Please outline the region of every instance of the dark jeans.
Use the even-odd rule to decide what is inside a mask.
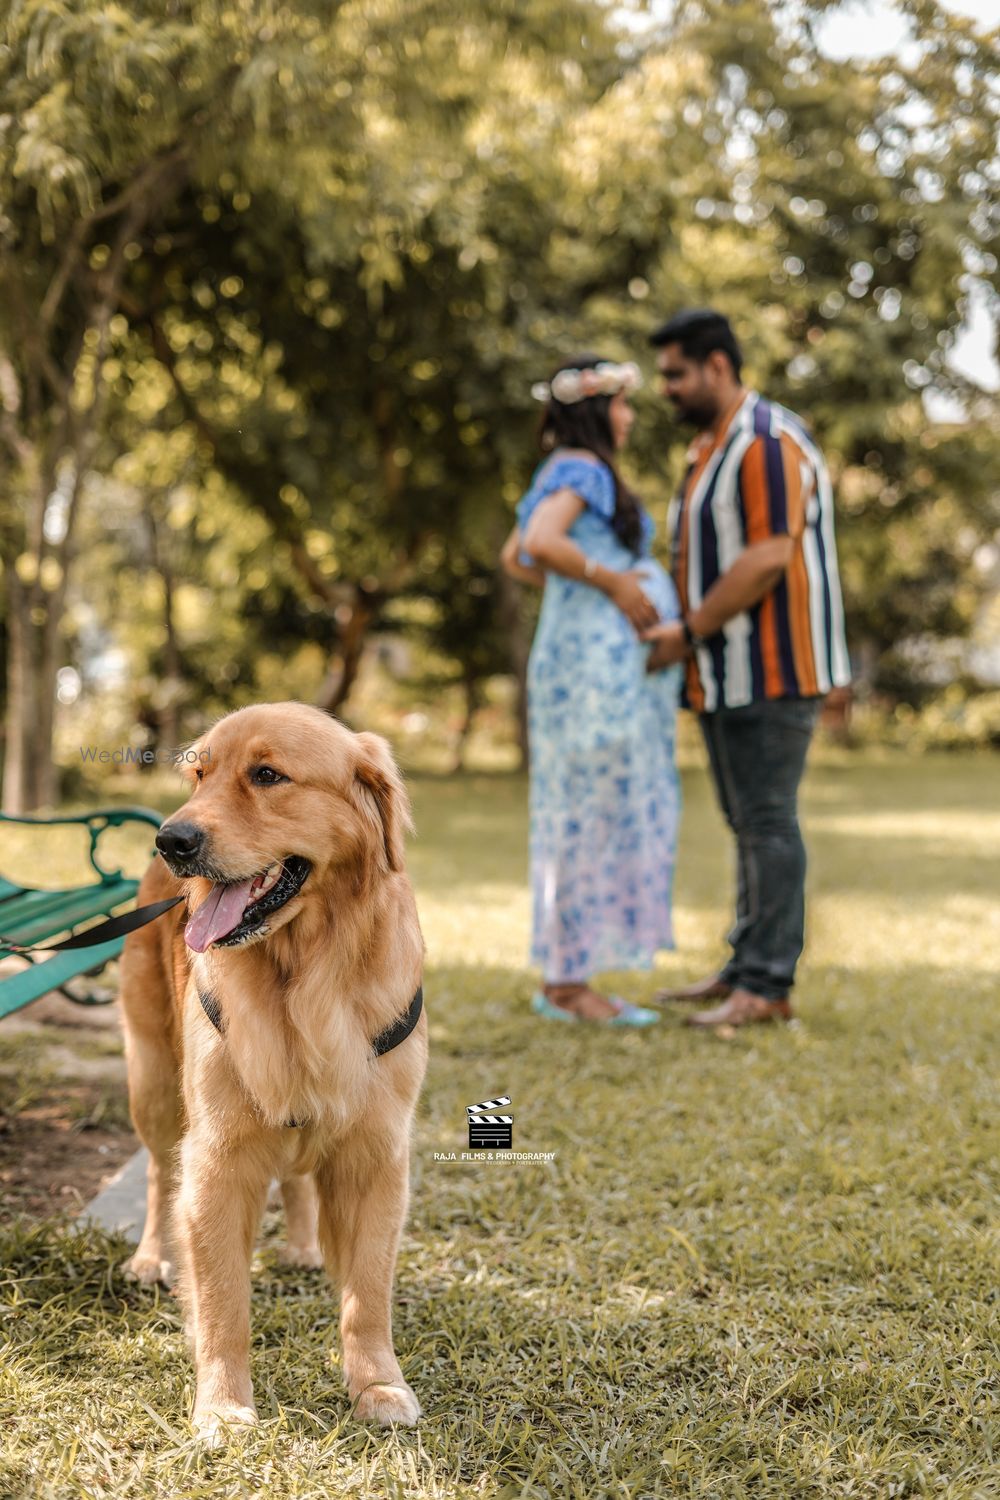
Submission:
[[[804,941],[804,895],[806,856],[797,818],[797,794],[819,708],[819,699],[765,701],[699,715],[721,808],[737,840],[738,866],[737,920],[728,938],[734,953],[722,972],[728,984],[774,1001],[785,997],[793,986],[795,969]]]

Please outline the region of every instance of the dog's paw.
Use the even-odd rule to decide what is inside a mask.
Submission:
[[[322,1269],[324,1265],[323,1255],[318,1245],[298,1245],[288,1244],[279,1249],[277,1257],[280,1263],[286,1266],[315,1269]]]
[[[230,1434],[229,1429],[243,1429],[258,1425],[258,1418],[254,1408],[245,1406],[221,1407],[195,1413],[192,1419],[195,1438],[203,1446],[215,1449],[224,1446]]]
[[[361,1391],[356,1400],[353,1411],[354,1417],[361,1422],[376,1422],[384,1427],[394,1424],[415,1425],[421,1414],[421,1409],[414,1391],[405,1382],[398,1384],[373,1384]]]
[[[136,1252],[124,1265],[123,1270],[127,1278],[149,1286],[160,1284],[169,1288],[176,1282],[176,1271],[172,1261],[142,1252]]]

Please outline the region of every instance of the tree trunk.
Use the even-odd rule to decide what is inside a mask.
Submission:
[[[59,775],[53,753],[57,663],[55,653],[59,615],[49,630],[48,610],[54,607],[50,602],[43,606],[47,615],[38,632],[37,652],[34,664],[34,677],[32,696],[35,713],[31,732],[32,752],[34,762],[33,795],[33,806],[55,807],[59,799]]]
[[[171,754],[175,753],[181,746],[181,700],[184,688],[181,659],[176,636],[173,605],[173,580],[169,565],[163,565],[162,572],[164,587],[165,671],[165,699],[160,721],[162,735]]]
[[[153,570],[159,575],[163,588],[163,675],[160,693],[153,705],[157,748],[165,747],[171,754],[179,750],[181,739],[180,710],[184,683],[181,655],[177,639],[174,612],[174,580],[169,555],[169,546],[165,545],[157,518],[150,502],[145,512]]]
[[[32,811],[52,784],[40,771],[50,752],[43,734],[47,716],[40,692],[40,672],[44,672],[45,599],[40,582],[46,501],[55,480],[52,458],[30,439],[23,426],[21,391],[14,365],[0,349],[0,387],[2,391],[2,431],[11,463],[5,475],[13,494],[15,515],[20,514],[20,522],[12,522],[3,534],[2,543],[7,585],[8,638],[7,661],[8,693],[5,720],[6,751],[4,764],[3,801],[6,811],[19,814]]]
[[[65,570],[68,562],[65,546],[54,551],[62,571],[61,581],[52,590],[38,589],[40,616],[35,698],[37,705],[35,736],[38,760],[35,794],[38,804],[52,806],[58,801],[59,777],[53,754],[56,702],[56,683],[61,651],[60,625],[65,613]]]
[[[58,774],[51,757],[55,690],[55,665],[47,646],[47,616],[40,617],[38,612],[46,610],[45,597],[36,587],[25,587],[10,569],[8,583],[9,614],[8,625],[9,639],[7,663],[8,693],[6,724],[6,751],[3,782],[3,808],[10,813],[29,813],[41,806],[53,806],[58,799]]]
[[[464,759],[475,715],[480,705],[479,690],[479,679],[470,672],[466,674],[463,681],[464,701],[464,714],[454,748],[452,774],[457,774],[465,770]]]
[[[3,788],[3,809],[14,814],[26,813],[34,804],[33,788],[29,780],[31,757],[27,731],[30,720],[29,684],[32,678],[30,655],[30,635],[27,614],[26,590],[11,565],[7,571],[8,623],[6,742]]]
[[[337,622],[340,628],[339,639],[339,650],[316,700],[316,706],[331,714],[336,714],[346,702],[356,680],[370,629],[376,616],[379,601],[375,596],[356,589],[353,605],[340,605],[335,614],[341,616]]]

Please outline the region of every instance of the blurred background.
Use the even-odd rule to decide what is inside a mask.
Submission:
[[[714,304],[730,316],[746,348],[749,381],[811,421],[834,470],[855,692],[827,721],[846,744],[1000,747],[1000,444],[994,334],[998,287],[998,52],[983,3],[847,6],[767,0],[628,5],[586,0],[502,0],[483,8],[441,0],[243,2],[28,0],[8,12],[0,58],[0,409],[1,694],[4,807],[15,812],[91,796],[123,772],[81,758],[80,745],[171,752],[223,711],[253,701],[296,696],[388,734],[411,768],[517,769],[524,756],[523,677],[537,599],[497,572],[497,553],[537,457],[531,383],[580,347],[641,361],[648,376],[626,470],[660,523],[659,547],[687,441],[654,391],[646,332],[682,304]]]

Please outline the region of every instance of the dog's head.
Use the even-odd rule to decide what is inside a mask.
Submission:
[[[227,715],[185,752],[183,766],[192,788],[187,802],[162,825],[154,842],[173,875],[192,881],[189,919],[184,933],[189,947],[199,952],[213,946],[234,947],[261,940],[296,917],[310,892],[339,871],[385,877],[403,869],[405,831],[411,826],[408,797],[386,741],[371,733],[354,734],[319,709],[295,702],[253,706]]]

